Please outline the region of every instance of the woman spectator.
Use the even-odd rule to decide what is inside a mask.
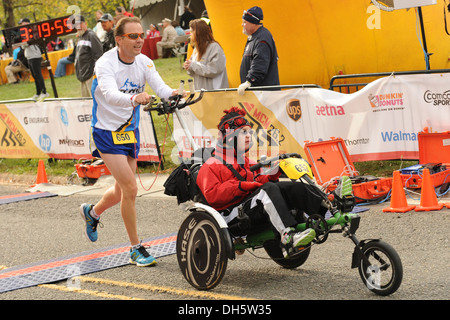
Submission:
[[[201,89],[210,90],[225,88],[228,88],[228,80],[226,68],[226,58],[223,50],[219,43],[214,38],[210,28],[209,27],[206,22],[200,19],[195,19],[190,22],[190,30],[191,38],[190,42],[194,49],[191,58],[184,63],[184,68],[190,76],[194,78],[195,89],[197,90]]]
[[[154,24],[150,24],[150,30],[147,30],[147,39],[149,38],[153,38],[161,36],[160,35],[160,33],[157,28]]]

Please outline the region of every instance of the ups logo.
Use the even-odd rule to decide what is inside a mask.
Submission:
[[[301,119],[302,114],[300,102],[298,99],[288,99],[286,103],[286,110],[288,115],[292,120],[297,121]]]

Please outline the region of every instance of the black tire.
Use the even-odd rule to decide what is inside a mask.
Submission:
[[[363,254],[369,259],[370,264],[367,264],[361,256],[358,262],[358,268],[361,279],[368,289],[377,294],[383,296],[389,295],[395,292],[399,287],[402,281],[403,275],[403,269],[400,257],[392,246],[382,241],[378,240],[376,241],[372,241],[363,245],[362,250]]]
[[[311,247],[309,246],[304,249],[300,252],[289,258],[284,258],[280,245],[280,241],[276,239],[272,239],[274,240],[269,240],[264,242],[263,246],[270,258],[279,265],[287,269],[293,269],[298,267],[304,264],[309,256]]]
[[[186,280],[194,287],[199,290],[208,290],[213,288],[219,284],[223,277],[226,270],[228,258],[227,257],[225,243],[222,230],[214,219],[207,213],[203,211],[193,211],[185,220],[180,227],[177,238],[176,249],[178,263],[182,273]]]

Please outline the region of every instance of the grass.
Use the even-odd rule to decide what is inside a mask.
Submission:
[[[366,162],[358,162],[354,164],[356,169],[360,175],[371,175],[381,177],[387,177],[392,176],[392,171],[417,163],[417,161],[370,161]],[[181,79],[187,81],[188,77],[185,71],[181,67],[178,58],[169,58],[167,59],[158,59],[154,61],[156,68],[166,83],[173,88],[178,88]],[[13,175],[36,174],[38,165],[38,159],[0,159],[0,172]],[[22,99],[32,97],[35,93],[35,87],[34,82],[26,82],[18,84],[8,84],[0,85],[0,101],[9,100]],[[80,85],[75,75],[70,75],[65,77],[55,79],[55,84],[57,91],[59,97],[79,97],[81,93]],[[74,164],[77,161],[67,160],[54,160],[50,159],[45,161],[47,174],[49,177],[54,176],[70,176],[75,170]],[[166,124],[162,117],[153,113],[153,119],[159,144],[163,143],[166,128]],[[168,136],[164,150],[164,167],[167,172],[175,167],[171,160],[170,155],[175,144]],[[157,166],[145,164],[140,164],[139,171],[144,173],[149,172],[156,172]],[[51,80],[45,80],[47,90],[53,98],[54,97]],[[146,91],[150,94],[155,94],[148,85]],[[172,116],[169,123],[173,129]]]

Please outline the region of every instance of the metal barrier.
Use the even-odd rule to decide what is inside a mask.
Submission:
[[[406,71],[393,72],[373,73],[358,74],[346,75],[337,75],[332,77],[330,81],[330,85],[329,90],[333,90],[338,89],[342,94],[342,88],[347,88],[345,93],[349,93],[358,91],[361,87],[365,86],[372,81],[364,82],[354,83],[336,84],[335,85],[335,81],[348,79],[371,78],[377,78],[389,76],[404,75],[427,74],[445,73],[449,73],[450,69],[437,69],[433,70],[428,70]]]
[[[301,85],[282,85],[268,86],[250,87],[245,90],[247,91],[272,91],[285,89],[304,88],[321,88],[321,86],[314,84],[305,84]],[[237,88],[224,88],[226,89],[222,89],[208,90],[204,92],[216,92],[233,91],[237,91]]]

